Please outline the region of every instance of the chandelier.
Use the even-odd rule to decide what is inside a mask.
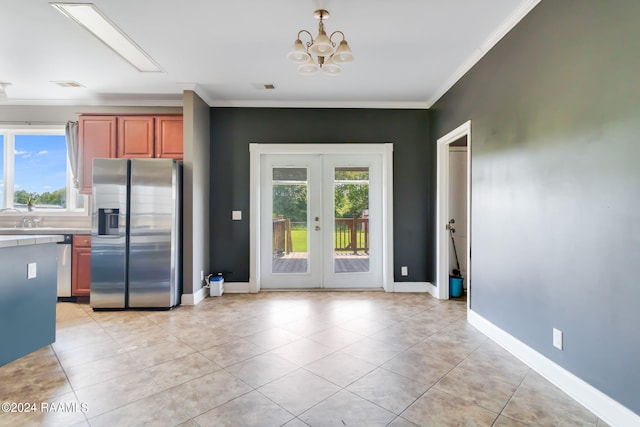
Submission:
[[[310,75],[315,73],[320,70],[329,75],[336,75],[342,72],[342,67],[339,65],[353,60],[353,55],[342,31],[335,31],[328,37],[324,28],[324,20],[329,19],[329,11],[322,9],[314,11],[314,17],[319,20],[318,34],[314,39],[311,33],[306,30],[300,30],[296,39],[292,50],[286,57],[291,61],[298,64],[298,73],[305,75]],[[335,35],[340,35],[342,39],[337,47],[333,39]],[[300,36],[306,34],[310,40],[303,44]]]

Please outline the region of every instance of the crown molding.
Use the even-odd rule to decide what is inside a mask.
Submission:
[[[233,107],[256,108],[319,108],[352,109],[428,109],[427,103],[422,102],[392,102],[370,101],[289,101],[285,100],[275,101],[249,100],[222,100],[210,98],[202,98],[212,107]]]
[[[125,97],[121,98],[104,100],[106,99],[87,98],[89,99],[65,99],[61,100],[41,99],[11,99],[6,102],[0,102],[0,107],[7,106],[7,107],[16,106],[76,106],[80,105],[85,106],[111,106],[134,107],[183,107],[183,99],[168,99],[156,98],[150,99],[128,98]]]
[[[390,102],[368,101],[288,101],[284,100],[276,101],[250,100],[222,100],[211,97],[200,85],[183,86],[183,90],[193,90],[211,107],[273,108],[306,108],[383,109],[429,109],[425,102]],[[124,98],[100,99],[96,98],[52,100],[48,99],[11,99],[6,102],[0,102],[0,107],[5,106],[110,106],[137,107],[183,107],[183,99],[167,99],[159,98],[147,99],[122,97]]]

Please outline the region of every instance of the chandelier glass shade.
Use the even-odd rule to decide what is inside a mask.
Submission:
[[[323,9],[319,9],[314,12],[314,17],[319,20],[318,35],[314,38],[310,32],[306,30],[300,30],[293,46],[292,50],[288,53],[287,58],[298,65],[298,73],[305,75],[311,75],[321,70],[328,75],[336,75],[341,73],[342,69],[341,64],[353,61],[353,54],[348,44],[342,31],[334,31],[329,37],[326,33],[324,27],[324,22],[329,16],[329,12]],[[341,36],[342,39],[337,46],[333,40],[334,36]],[[304,43],[302,37],[309,39]]]

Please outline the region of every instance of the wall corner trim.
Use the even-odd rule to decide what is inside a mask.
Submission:
[[[202,301],[206,297],[207,293],[207,288],[201,288],[193,294],[183,294],[181,298],[181,305],[196,305]]]
[[[468,310],[467,319],[470,324],[522,361],[585,407],[609,425],[623,426],[640,425],[640,416],[544,356],[503,330],[472,310]]]

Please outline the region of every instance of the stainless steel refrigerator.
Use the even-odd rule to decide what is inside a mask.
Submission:
[[[181,228],[181,179],[182,171],[181,164],[172,159],[94,159],[93,168],[92,235],[91,260],[91,285],[90,304],[93,309],[117,309],[136,308],[169,309],[179,304],[182,291]]]

